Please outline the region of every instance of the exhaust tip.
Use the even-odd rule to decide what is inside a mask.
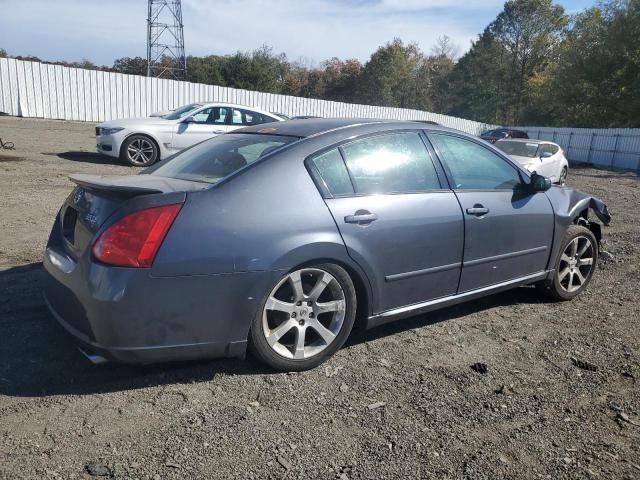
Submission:
[[[85,351],[85,350],[79,347],[78,348],[78,349],[82,355],[95,365],[98,365],[103,364],[108,362],[108,361],[105,357]]]

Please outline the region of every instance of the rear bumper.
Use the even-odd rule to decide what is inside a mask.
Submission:
[[[147,269],[115,268],[97,264],[87,259],[60,265],[60,254],[49,248],[44,259],[44,298],[49,309],[58,321],[83,347],[86,352],[112,360],[129,363],[147,363],[221,357],[239,357],[245,354],[249,327],[262,296],[259,290],[268,288],[272,276],[265,272],[174,277],[152,277]]]

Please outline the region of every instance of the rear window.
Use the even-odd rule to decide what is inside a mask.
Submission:
[[[147,173],[160,176],[215,184],[223,178],[298,139],[297,137],[256,134],[225,134],[200,143],[176,155],[169,160],[149,169]]]
[[[523,142],[519,142],[499,141],[494,145],[508,155],[512,155],[517,156],[534,158],[538,156],[538,152],[539,144],[535,143]]]

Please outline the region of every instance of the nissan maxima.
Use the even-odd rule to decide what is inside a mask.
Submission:
[[[193,103],[168,112],[160,112],[146,118],[112,120],[98,124],[95,129],[96,141],[96,152],[120,159],[130,165],[138,167],[147,167],[195,144],[205,140],[240,128],[284,120],[277,115],[252,107],[224,103],[215,102],[211,103]]]
[[[279,370],[301,370],[315,367],[333,355],[343,345],[356,321],[369,328],[515,287],[533,285],[559,300],[571,300],[586,289],[596,269],[602,225],[610,220],[606,205],[593,196],[550,184],[550,179],[529,172],[488,143],[455,130],[422,123],[343,119],[308,119],[249,127],[205,141],[134,176],[73,175],[76,186],[57,215],[45,253],[44,296],[53,315],[79,342],[82,351],[95,362],[110,360],[141,363],[216,357],[243,357],[249,348],[258,359]]]

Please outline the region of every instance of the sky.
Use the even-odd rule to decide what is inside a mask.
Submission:
[[[463,53],[502,9],[503,0],[182,0],[185,46],[187,55],[231,54],[237,51],[251,51],[265,44],[271,46],[277,53],[284,52],[290,60],[299,60],[309,66],[316,66],[322,61],[331,57],[359,59],[364,62],[380,46],[396,37],[406,42],[416,42],[427,53],[439,36],[448,35]],[[110,66],[117,57],[146,57],[146,32],[147,0],[0,0],[0,46],[13,56],[35,55],[45,60],[79,61],[85,58],[97,64]],[[596,0],[555,0],[570,13],[576,13],[593,5]]]

